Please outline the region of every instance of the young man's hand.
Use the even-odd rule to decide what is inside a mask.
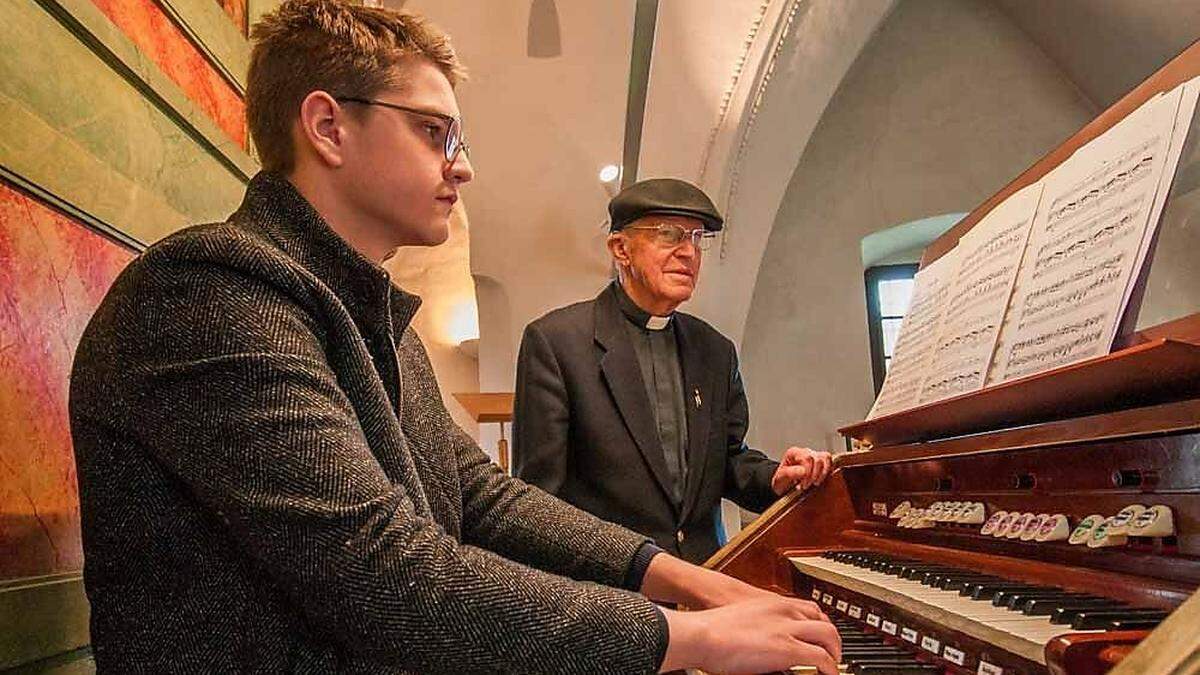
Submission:
[[[784,670],[797,665],[815,666],[823,675],[836,675],[841,655],[841,642],[835,627],[825,619],[813,603],[779,596],[771,596],[733,604],[711,610],[692,612],[665,611],[669,627],[669,643],[661,672],[695,667],[709,672],[752,673]]]
[[[786,450],[779,465],[772,478],[771,487],[776,496],[782,496],[792,489],[804,490],[823,482],[830,472],[832,464],[832,455],[827,452],[815,451],[811,449],[793,446]]]
[[[643,580],[640,592],[653,601],[678,604],[694,610],[711,609],[749,600],[778,597],[775,593],[757,588],[720,572],[695,565],[661,552],[652,559]]]

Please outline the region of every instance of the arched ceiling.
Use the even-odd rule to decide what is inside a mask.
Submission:
[[[517,345],[524,324],[552,308],[591,296],[609,276],[601,224],[609,195],[596,177],[601,165],[621,162],[635,0],[391,0],[390,4],[421,12],[449,31],[472,76],[458,91],[478,177],[464,194],[471,221],[471,269],[495,281],[509,306],[495,316],[507,316],[508,326],[481,325],[483,342],[504,332],[503,344]],[[699,182],[726,212],[730,223],[721,255],[708,255],[699,291],[689,307],[739,343],[763,251],[787,184],[812,131],[851,64],[895,4],[893,0],[660,0],[643,126],[640,177],[673,175]],[[1200,31],[1200,4],[1192,0],[972,0],[995,3],[1101,108],[1195,39]],[[480,363],[482,388],[511,387],[513,355],[495,354],[495,364]]]

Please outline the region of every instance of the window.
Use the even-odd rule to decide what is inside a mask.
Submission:
[[[901,324],[910,302],[913,285],[913,278],[918,268],[916,264],[874,266],[867,269],[865,275],[871,357],[875,391],[879,392],[893,355]]]

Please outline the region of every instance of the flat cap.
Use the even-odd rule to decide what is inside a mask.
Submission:
[[[638,182],[625,188],[611,200],[608,207],[612,232],[619,231],[632,222],[644,216],[654,214],[677,215],[695,218],[702,221],[706,230],[716,232],[723,228],[723,218],[707,195],[695,185],[682,180],[667,178],[656,178]]]

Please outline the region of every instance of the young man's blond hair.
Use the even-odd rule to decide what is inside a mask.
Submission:
[[[359,6],[325,0],[297,0],[285,3],[254,26],[250,35],[253,41],[246,96],[248,124],[264,170],[285,173],[293,168],[296,155],[290,131],[304,97],[318,89],[339,97],[370,98],[385,88],[403,86],[397,65],[409,56],[427,59],[443,73],[453,87],[466,75],[447,35],[421,17],[392,10]]]

